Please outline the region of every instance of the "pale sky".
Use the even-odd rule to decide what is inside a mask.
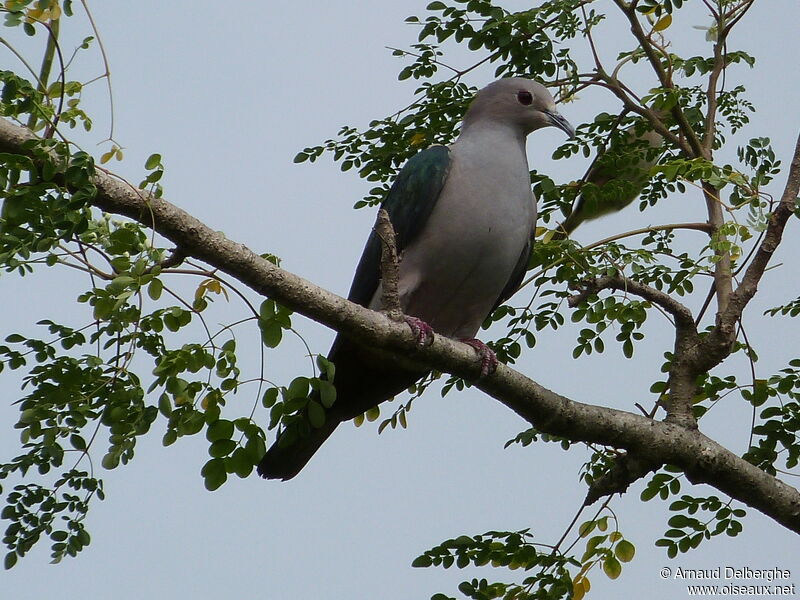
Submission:
[[[506,408],[475,389],[442,397],[434,388],[414,405],[407,430],[376,432],[376,424],[340,427],[301,475],[288,483],[234,478],[213,494],[206,491],[199,470],[208,457],[203,435],[162,448],[164,421],[158,420],[129,465],[103,474],[107,500],[93,503],[86,523],[93,542],[76,558],[49,566],[49,544],[42,542],[10,572],[0,572],[0,597],[21,600],[67,599],[338,598],[424,599],[439,591],[457,597],[457,583],[476,576],[495,581],[522,580],[525,574],[497,569],[411,569],[415,556],[451,537],[530,527],[542,544],[556,542],[586,494],[577,472],[589,453],[579,448],[566,453],[550,443],[503,449],[504,443],[528,426]],[[427,2],[302,2],[234,5],[183,1],[91,4],[112,65],[116,139],[125,149],[125,161],[105,165],[138,183],[146,156],[160,152],[166,166],[165,197],[238,242],[283,257],[283,267],[344,296],[375,212],[350,208],[372,186],[323,159],[314,165],[291,163],[296,151],[334,136],[342,125],[363,126],[408,104],[416,84],[395,79],[403,63],[384,46],[406,47],[416,41],[415,27],[402,23],[409,14],[422,15]],[[714,539],[672,561],[652,543],[667,529],[667,503],[638,501],[644,482],[637,482],[627,496],[612,503],[622,534],[636,545],[637,555],[613,583],[596,567],[590,574],[593,598],[648,596],[650,600],[686,598],[685,582],[660,579],[660,568],[736,566],[795,569],[793,581],[800,584],[797,536],[751,509],[739,537]],[[726,85],[746,84],[758,110],[752,124],[723,155],[733,162],[736,143],[767,135],[786,166],[799,129],[796,26],[800,10],[792,0],[757,3],[729,43],[757,55],[755,71],[737,65],[728,72]],[[633,360],[625,361],[609,336],[604,354],[574,361],[570,355],[578,326],[540,334],[538,347],[525,353],[516,367],[543,385],[574,399],[628,410],[654,400],[648,390],[673,339],[655,312]],[[65,269],[30,277],[0,276],[0,293],[6,298],[2,334],[37,331],[34,322],[55,315],[63,321],[84,324],[91,315],[73,301],[89,282]],[[651,223],[705,220],[701,196],[688,194],[640,215],[635,208],[581,229],[576,237],[584,243]],[[796,355],[797,324],[768,319],[747,333],[760,353],[759,374],[768,377]],[[739,454],[747,448],[749,409],[731,395],[702,422],[703,429]],[[303,345],[293,340],[266,355],[266,376],[281,385],[310,372]],[[19,398],[18,380],[6,371],[2,376],[0,453],[7,458],[18,452],[15,400]],[[800,295],[791,266],[767,274],[761,288],[774,290],[747,310],[751,317]],[[94,144],[108,135],[108,96],[101,82],[85,91],[96,124],[91,138],[75,135],[97,157],[108,148]],[[674,51],[689,54],[703,52],[705,17],[679,13]],[[616,105],[608,95],[587,92],[560,110],[575,126]],[[543,171],[564,134],[554,129],[533,134],[528,143],[530,165]],[[325,353],[334,333],[298,315],[293,321],[314,351]],[[565,182],[580,177],[588,163],[578,157],[557,163],[552,176]],[[597,42],[608,61],[629,44],[623,27]],[[238,330],[243,364],[256,369],[259,341]],[[212,323],[226,323],[243,314],[239,305],[216,300]],[[96,46],[75,67],[88,78],[101,72]],[[89,34],[84,18],[76,17],[61,24],[65,35],[78,40]],[[255,388],[243,390],[229,406],[232,415],[248,414]],[[792,230],[776,264],[797,256],[796,234]],[[466,82],[480,87],[493,79],[492,68],[472,72]],[[463,68],[480,58],[458,49],[447,61]],[[0,69],[20,69],[10,52],[2,50]],[[709,488],[684,486],[684,492],[698,496],[720,494]],[[641,90],[656,84],[635,74],[632,81]],[[783,173],[769,191],[778,197],[786,178]],[[16,32],[4,28],[2,35],[23,45]],[[199,281],[185,280],[188,295]],[[525,2],[507,2],[508,8],[524,8]]]

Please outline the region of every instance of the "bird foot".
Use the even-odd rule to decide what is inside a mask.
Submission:
[[[433,342],[434,332],[431,326],[421,319],[411,316],[404,316],[403,319],[410,327],[416,339],[417,346],[430,346]]]
[[[479,378],[485,377],[495,371],[499,362],[494,351],[489,348],[486,344],[479,340],[474,338],[467,338],[465,339],[458,340],[472,347],[479,356],[481,368]]]

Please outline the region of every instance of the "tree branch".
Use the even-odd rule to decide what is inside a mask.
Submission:
[[[588,296],[604,289],[613,289],[637,295],[657,305],[673,316],[675,329],[674,357],[672,361],[668,379],[669,400],[666,404],[667,420],[691,429],[697,429],[697,422],[693,414],[692,401],[697,392],[696,380],[699,373],[695,367],[695,354],[700,341],[692,313],[688,308],[667,294],[649,286],[627,278],[618,273],[614,275],[602,277],[579,284],[584,289],[578,294],[571,297],[568,302],[570,307],[574,307]],[[643,461],[651,464],[653,460]]]
[[[717,299],[717,317],[726,311],[733,285],[730,252],[725,250],[714,249],[717,260],[714,269],[714,281]],[[704,180],[702,187],[710,223],[712,230],[712,241],[720,245],[724,244],[727,240],[726,236],[722,235],[720,229],[724,223],[724,217],[719,195],[719,191],[708,182]]]
[[[680,149],[683,154],[688,157],[693,157],[695,154],[691,146],[686,142],[684,138],[672,133],[664,124],[658,112],[645,107],[638,102],[634,101],[626,91],[618,80],[604,71],[600,71],[597,76],[603,86],[607,88],[615,95],[619,98],[625,108],[641,116],[649,122],[654,131],[660,134],[671,144]]]
[[[637,40],[656,74],[662,87],[666,89],[674,89],[674,85],[666,72],[662,67],[661,62],[653,48],[653,44],[643,29],[636,14],[634,3],[627,5],[623,0],[613,0],[629,21],[632,33]],[[703,148],[697,136],[681,110],[676,106],[671,113],[679,126],[691,149],[691,153],[687,153],[687,157],[706,157],[703,152]]]
[[[734,7],[724,15],[725,27],[721,30],[721,35],[727,36],[729,32],[745,15],[755,2],[755,0],[745,0],[745,2]]]
[[[716,120],[718,104],[717,83],[725,68],[725,55],[726,33],[723,29],[721,17],[717,16],[718,36],[713,48],[713,65],[708,77],[706,92],[706,112],[703,131],[702,146],[703,156],[710,160],[712,156],[716,131]],[[727,251],[714,251],[718,258],[715,268],[714,280],[717,299],[717,315],[724,313],[727,307],[733,285],[731,269],[731,254]],[[708,182],[704,181],[702,187],[706,202],[709,221],[717,235],[717,242],[723,244],[726,240],[724,236],[719,235],[719,229],[724,223],[724,217],[719,199],[719,191]]]
[[[577,286],[583,289],[579,293],[569,298],[568,302],[569,306],[574,308],[588,296],[604,289],[613,289],[631,293],[641,297],[659,306],[675,318],[676,327],[687,327],[694,330],[694,321],[691,311],[685,306],[667,294],[645,284],[630,279],[619,274],[611,276],[605,276],[589,281],[582,282]]]
[[[616,458],[610,470],[596,480],[591,483],[583,504],[590,505],[605,496],[610,496],[616,493],[624,494],[630,485],[650,473],[657,470],[662,464],[642,460],[630,454],[625,454]]]
[[[387,211],[381,207],[378,211],[374,229],[381,241],[381,287],[382,291],[381,308],[391,318],[396,321],[401,320],[402,316],[398,287],[399,283],[399,260],[396,243],[396,237],[394,229]]]
[[[724,50],[725,40],[721,36],[714,45],[713,67],[709,74],[706,92],[707,111],[705,117],[703,137],[702,143],[704,154],[710,158],[712,151],[716,126],[716,118],[718,102],[717,93],[717,82],[725,67]]]
[[[418,346],[407,325],[392,321],[384,315],[352,303],[270,263],[244,246],[228,239],[179,208],[98,171],[93,179],[98,192],[93,204],[104,211],[126,216],[156,231],[175,244],[185,255],[197,258],[237,279],[258,293],[269,297],[304,315],[373,347],[386,349],[400,362],[412,362],[474,380],[479,368],[471,347],[437,335],[429,347]],[[541,431],[571,439],[625,449],[642,461],[680,466],[693,483],[707,483],[736,499],[761,511],[786,527],[800,534],[800,492],[757,468],[697,431],[669,422],[658,422],[633,413],[580,403],[556,394],[523,375],[500,364],[494,373],[477,381],[476,386],[508,407]],[[0,118],[0,152],[31,155],[22,145],[35,137],[31,132]],[[792,172],[800,171],[800,157],[796,157]],[[776,241],[775,236],[768,233],[765,239]]]
[[[797,199],[800,192],[800,135],[799,135],[789,170],[786,184],[777,208],[770,214],[766,231],[760,244],[738,287],[731,294],[726,309],[719,314],[716,326],[701,346],[698,358],[702,358],[702,364],[705,369],[709,369],[718,364],[727,356],[736,334],[736,324],[750,300],[754,297],[761,279],[771,259],[781,242],[785,227],[797,208]]]

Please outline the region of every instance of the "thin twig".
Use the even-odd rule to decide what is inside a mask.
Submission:
[[[96,25],[92,14],[88,7],[86,0],[81,0],[85,12],[89,21],[98,43],[102,58],[105,70],[104,75],[107,81],[107,85],[109,97],[110,113],[110,126],[108,140],[112,140],[114,136],[115,116],[113,93],[110,66],[104,45],[98,29]]]
[[[652,41],[643,29],[635,11],[635,3],[631,2],[627,4],[622,0],[613,0],[629,21],[633,35],[637,39],[660,83],[663,88],[672,90],[675,86],[670,79],[668,73],[664,70],[660,60],[654,51]],[[676,106],[671,112],[687,141],[690,152],[687,152],[687,157],[703,157],[702,146],[694,131],[680,108]],[[677,143],[677,147],[683,147],[682,143]],[[647,120],[651,120],[650,115]]]
[[[587,251],[617,240],[638,235],[662,231],[681,229],[694,230],[706,232],[710,232],[711,226],[707,223],[680,223],[646,227],[629,231],[614,235],[592,243],[580,249],[583,251]],[[525,279],[518,289],[520,289],[529,284],[540,276],[547,270],[558,264],[560,260],[554,262],[539,270]]]
[[[416,53],[406,50],[397,48],[390,46],[385,46],[385,48],[392,51],[396,56],[398,52],[400,55],[411,56],[417,58],[422,58],[420,54]],[[433,59],[431,62],[436,65],[450,70],[458,74],[462,74],[459,70],[451,66],[436,59]]]
[[[675,318],[676,327],[685,327],[694,330],[694,321],[690,309],[667,294],[647,285],[628,278],[618,273],[614,275],[605,276],[581,282],[575,286],[581,291],[569,298],[568,305],[573,308],[583,302],[587,297],[605,289],[613,289],[633,294],[661,307]]]

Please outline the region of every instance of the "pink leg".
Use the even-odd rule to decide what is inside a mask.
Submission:
[[[486,344],[479,340],[474,338],[459,339],[459,341],[471,346],[477,353],[480,359],[481,370],[480,375],[481,378],[486,376],[494,372],[498,365],[498,360],[495,354]]]
[[[433,342],[434,332],[431,326],[424,321],[418,318],[410,316],[403,316],[404,320],[408,324],[415,336],[419,346],[430,346]]]

